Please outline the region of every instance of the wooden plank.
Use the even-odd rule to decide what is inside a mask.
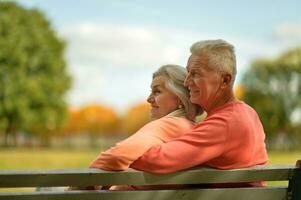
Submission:
[[[289,195],[291,199],[292,200],[300,200],[301,198],[301,166],[299,165],[300,168],[295,170],[291,180],[289,182]]]
[[[5,193],[0,193],[0,200],[65,200],[69,199],[76,200],[95,200],[99,199],[104,200],[120,200],[124,199],[139,200],[167,199],[196,200],[221,200],[219,199],[228,200],[255,200],[253,199],[268,200],[272,199],[275,200],[282,200],[287,198],[287,187],[269,187],[267,188],[238,188],[216,189],[205,189],[183,190],[170,190],[148,191],[80,191],[58,192],[54,192],[22,193],[13,194]]]
[[[265,181],[288,180],[289,175],[292,173],[295,167],[291,165],[278,166],[257,167],[231,170],[218,170],[210,168],[197,168],[185,171],[183,171],[171,174],[155,174],[147,173],[130,169],[126,171],[120,172],[105,171],[97,169],[84,169],[62,170],[12,170],[0,171],[0,187],[21,187],[66,186],[71,185],[75,186],[96,185],[141,185],[164,184],[188,184],[211,183],[247,182],[260,181],[264,180]]]

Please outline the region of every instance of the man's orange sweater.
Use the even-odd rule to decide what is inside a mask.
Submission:
[[[264,130],[257,114],[249,105],[239,101],[228,103],[211,111],[205,120],[199,124],[192,130],[187,132],[180,137],[163,144],[155,146],[150,149],[131,165],[132,168],[155,173],[169,173],[201,165],[221,169],[228,169],[243,168],[258,165],[263,165],[267,164],[268,158],[266,150]]]

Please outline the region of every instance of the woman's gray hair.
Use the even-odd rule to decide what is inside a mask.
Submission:
[[[193,121],[197,115],[203,112],[202,108],[199,106],[190,102],[190,98],[189,91],[184,85],[184,82],[187,75],[187,72],[185,68],[178,65],[167,64],[169,65],[164,65],[160,67],[157,71],[153,73],[153,79],[158,76],[162,75],[166,77],[167,77],[167,81],[165,82],[165,86],[169,91],[173,93],[179,98],[182,103],[184,108],[180,108],[173,112],[167,115],[170,116],[184,116],[188,119],[192,120]]]
[[[234,82],[236,75],[237,72],[236,67],[236,60],[234,46],[223,40],[220,39],[216,40],[206,40],[200,41],[195,43],[191,46],[190,51],[193,55],[203,55],[208,56],[208,67],[209,67],[214,70],[219,71],[226,72],[230,73],[233,77],[232,81]]]

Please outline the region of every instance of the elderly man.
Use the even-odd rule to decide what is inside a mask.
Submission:
[[[189,88],[191,102],[202,106],[207,113],[207,118],[199,124],[191,131],[178,138],[161,145],[152,147],[130,166],[133,168],[154,173],[169,173],[192,167],[201,165],[221,169],[225,169],[242,168],[257,165],[265,165],[268,159],[264,142],[265,136],[263,128],[259,118],[255,110],[243,102],[236,99],[233,92],[233,86],[236,74],[236,60],[233,46],[225,41],[221,40],[208,40],[198,42],[192,45],[191,49],[191,56],[189,57],[187,66],[188,74],[185,81],[185,85]]]

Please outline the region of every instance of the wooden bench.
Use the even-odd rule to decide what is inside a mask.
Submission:
[[[288,185],[279,186],[255,187],[198,189],[200,188],[189,189],[134,191],[56,191],[44,191],[22,192],[15,191],[11,192],[0,192],[0,200],[68,200],[95,200],[99,199],[104,200],[117,200],[124,199],[129,200],[142,199],[146,200],[169,199],[179,199],[184,200],[189,199],[210,200],[214,199],[231,200],[282,200],[286,199],[291,200],[301,200],[301,170],[300,166],[286,165],[272,165],[264,167],[257,166],[250,168],[230,170],[219,170],[207,168],[196,168],[171,174],[161,175],[152,174],[134,170],[129,170],[121,172],[112,172],[93,169],[77,169],[55,170],[5,170],[0,171],[0,188],[37,187],[68,186],[107,185],[139,185],[184,184],[217,183],[268,181],[289,181]]]

